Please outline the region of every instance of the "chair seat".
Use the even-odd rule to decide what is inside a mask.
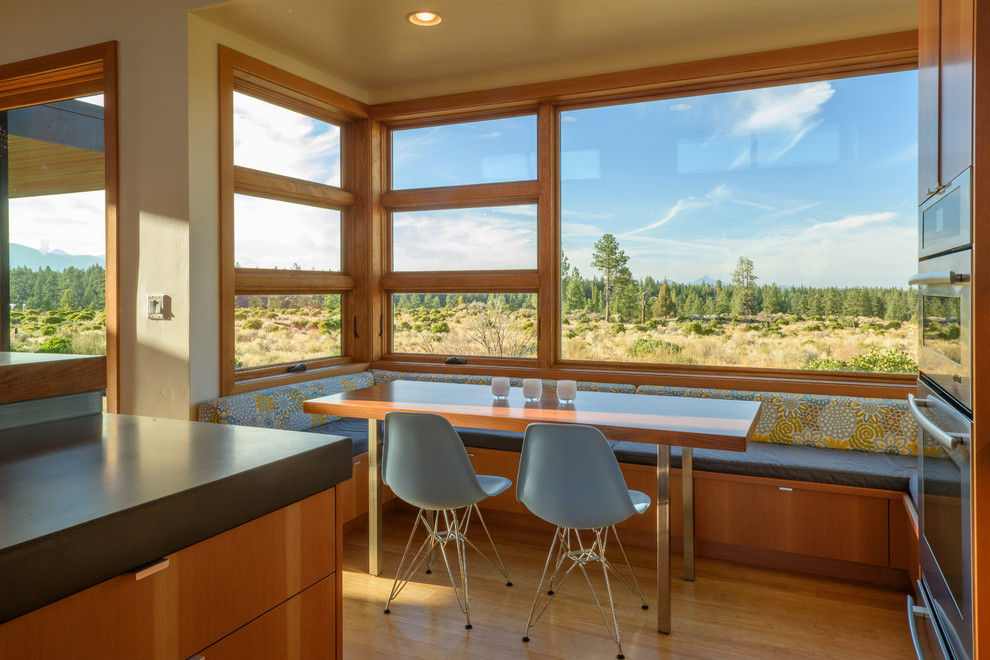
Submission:
[[[637,513],[640,514],[644,513],[649,507],[651,503],[651,498],[647,495],[639,491],[629,490],[629,494]]]
[[[490,475],[477,475],[478,482],[480,483],[481,487],[489,497],[498,495],[511,487],[512,483],[508,478]]]

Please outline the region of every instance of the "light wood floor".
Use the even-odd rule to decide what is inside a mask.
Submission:
[[[367,574],[367,530],[350,531],[344,538],[343,613],[345,658],[469,658],[476,659],[541,658],[614,658],[616,652],[581,575],[573,574],[524,644],[521,639],[551,538],[547,533],[490,526],[515,586],[507,588],[494,569],[474,554],[468,558],[473,630],[466,629],[443,566],[430,575],[420,572],[392,604],[390,616],[382,612],[413,518],[412,511],[397,508],[385,518],[385,575],[375,578]],[[624,652],[627,659],[683,658],[702,659],[779,658],[905,659],[914,657],[907,627],[905,593],[802,576],[698,557],[696,582],[680,580],[681,555],[674,555],[672,584],[673,632],[669,636],[655,632],[656,610],[642,610],[637,600],[623,585],[613,589],[617,601]],[[650,604],[655,603],[655,555],[652,549],[626,548]]]

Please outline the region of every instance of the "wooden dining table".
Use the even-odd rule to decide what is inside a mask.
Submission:
[[[580,391],[572,404],[559,403],[554,389],[543,389],[539,401],[525,402],[520,388],[512,388],[507,400],[495,400],[489,386],[439,382],[399,380],[306,401],[302,406],[305,413],[364,418],[369,419],[369,571],[373,576],[382,573],[382,486],[380,466],[382,443],[378,423],[390,411],[435,413],[444,417],[455,426],[523,432],[531,422],[583,424],[599,428],[609,440],[655,444],[657,448],[657,630],[664,633],[671,632],[670,577],[670,502],[669,495],[670,445],[684,447],[682,457],[683,477],[690,485],[691,449],[696,448],[745,451],[755,428],[761,403],[752,401]],[[693,541],[693,516],[685,515],[685,557],[689,535]]]

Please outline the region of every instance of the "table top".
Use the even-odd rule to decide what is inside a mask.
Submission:
[[[306,401],[302,410],[312,414],[328,414],[382,420],[388,411],[437,413],[443,416],[456,426],[523,431],[529,423],[541,422],[585,424],[599,428],[609,439],[704,448],[745,451],[756,425],[761,403],[750,401],[579,391],[574,404],[559,404],[555,390],[544,389],[539,402],[524,402],[520,388],[512,388],[506,401],[494,401],[489,386],[450,383],[400,380]]]

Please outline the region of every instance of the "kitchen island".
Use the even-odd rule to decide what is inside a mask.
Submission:
[[[0,434],[0,626],[0,657],[107,657],[188,658],[222,639],[233,658],[245,642],[257,651],[259,643],[287,644],[296,649],[312,644],[339,646],[335,621],[339,621],[340,557],[334,486],[351,475],[351,441],[333,436],[100,413],[3,430]],[[210,658],[225,657],[223,647],[212,648]],[[316,657],[334,657],[334,648],[324,648]]]

